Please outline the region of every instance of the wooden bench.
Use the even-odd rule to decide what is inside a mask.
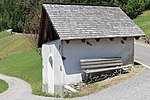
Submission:
[[[89,78],[92,82],[92,73],[102,72],[109,71],[117,70],[128,67],[126,66],[122,66],[123,62],[122,64],[122,58],[120,57],[113,57],[109,58],[102,58],[88,59],[80,59],[81,68],[83,72],[84,72],[86,76],[85,79],[86,77],[85,81],[87,81]]]

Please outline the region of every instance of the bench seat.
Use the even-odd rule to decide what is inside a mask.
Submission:
[[[86,80],[89,79],[89,75],[90,77],[92,73],[103,72],[108,71],[117,70],[125,68],[129,68],[128,67],[133,65],[121,66],[123,65],[122,58],[120,57],[110,57],[108,58],[96,58],[92,59],[94,58],[90,59],[80,59],[80,63],[82,71],[82,72],[86,74]]]
[[[88,70],[88,69],[83,72],[87,73],[92,73],[101,72],[114,70],[120,69],[127,68],[133,65],[129,65],[127,66],[123,66],[111,68],[96,69]]]

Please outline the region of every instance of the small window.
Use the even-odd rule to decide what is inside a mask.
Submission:
[[[53,70],[53,61],[51,55],[49,58],[49,62]]]

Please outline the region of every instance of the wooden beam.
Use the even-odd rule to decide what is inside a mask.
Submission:
[[[43,32],[44,30],[44,42],[47,42],[47,34],[48,22],[48,16],[49,15],[45,14],[45,19],[44,28]]]
[[[139,40],[140,37],[138,36],[133,37],[137,40]]]
[[[108,68],[114,66],[120,66],[124,63],[120,62],[116,62],[118,63],[114,62],[114,63],[112,62],[110,63],[102,64],[94,65],[96,64],[87,65],[83,66],[85,65],[81,65],[81,69],[90,69],[88,70],[93,69],[95,69],[100,68],[98,69],[103,68]]]
[[[115,39],[113,38],[108,38],[112,41]]]
[[[62,56],[62,60],[66,60],[66,57]]]
[[[124,44],[124,42],[125,41],[121,40],[121,43]]]
[[[67,45],[70,41],[71,40],[66,40]]]
[[[81,39],[82,42],[85,43],[86,39]]]
[[[86,41],[86,44],[92,46],[92,44],[88,41]]]
[[[127,40],[127,37],[122,37],[123,40]]]
[[[45,21],[46,17],[46,12],[44,8],[42,6],[42,11],[40,23],[40,31],[38,41],[38,47],[42,47],[42,45],[44,42],[45,34],[44,36],[45,30],[45,23],[46,19]]]
[[[98,42],[100,41],[100,38],[98,38],[94,40],[96,40],[96,42]]]

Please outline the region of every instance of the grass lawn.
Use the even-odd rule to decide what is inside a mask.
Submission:
[[[150,36],[150,10],[143,12],[143,14],[142,14],[135,19],[134,20],[134,21],[144,32],[149,38]]]
[[[1,80],[0,81],[0,93],[1,93],[7,90],[8,89],[8,85],[5,81]]]
[[[19,52],[26,51],[26,50],[31,48],[30,44],[27,39],[26,40],[23,36],[15,35],[9,35],[11,36],[7,36],[5,37],[0,39],[0,57],[1,59],[9,56],[13,54],[18,54]]]
[[[33,94],[41,94],[42,75],[41,58],[38,54],[38,53],[35,48],[32,48],[30,44],[26,38],[24,36],[20,35],[10,35],[12,36],[7,36],[3,38],[0,39],[0,74],[5,74],[11,76],[17,77],[24,80],[30,84],[32,88],[33,92]]]
[[[1,31],[3,32],[0,32],[0,38],[3,37],[10,35],[12,34],[10,33],[5,31]]]

